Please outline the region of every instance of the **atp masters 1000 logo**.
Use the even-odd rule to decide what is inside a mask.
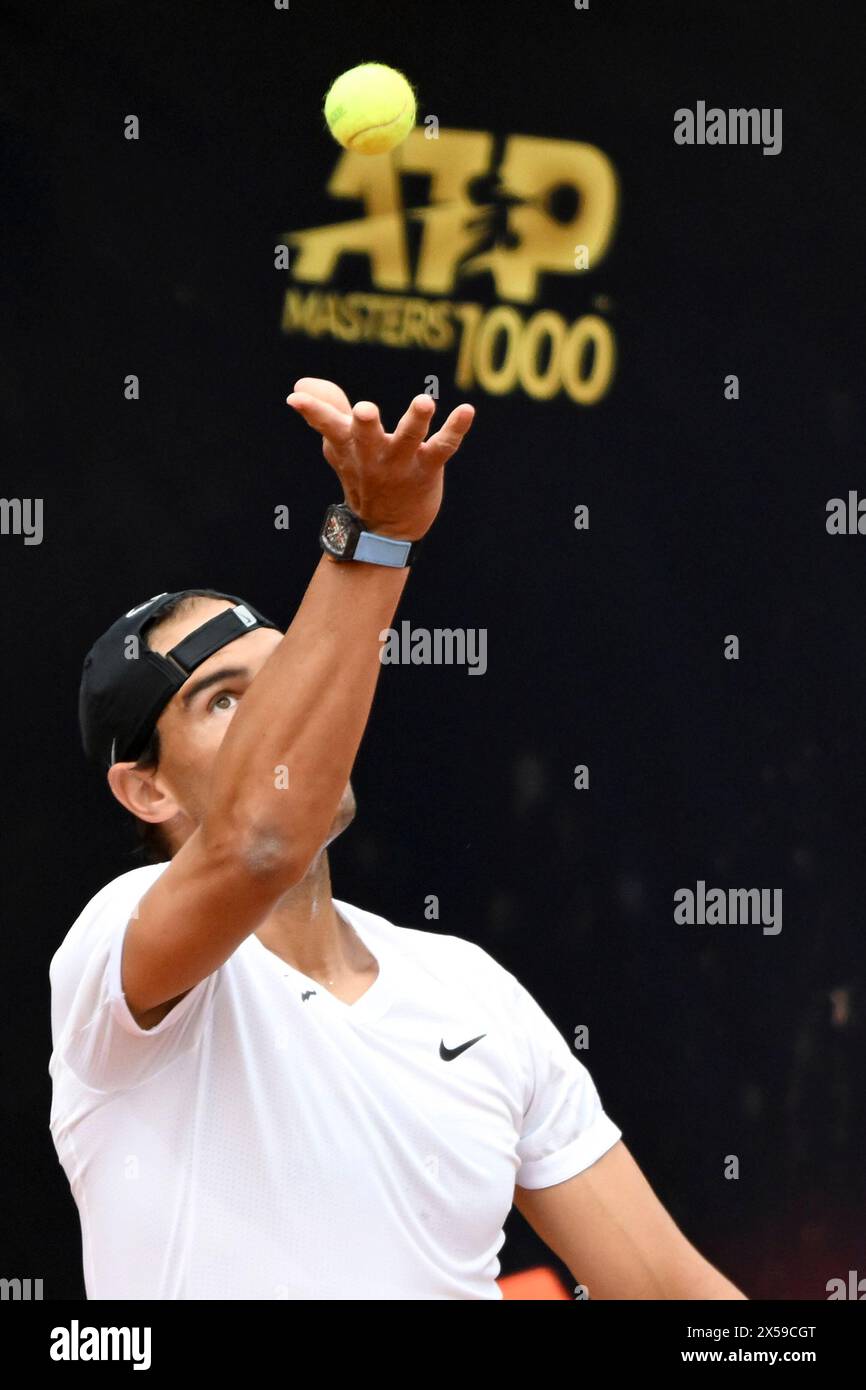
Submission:
[[[339,158],[326,189],[332,197],[360,201],[365,212],[357,218],[284,234],[290,278],[282,319],[283,332],[456,354],[454,384],[463,391],[477,387],[496,396],[520,390],[542,401],[564,392],[579,405],[594,405],[609,391],[615,370],[616,346],[613,330],[600,311],[570,315],[537,305],[542,287],[549,292],[550,276],[579,278],[595,271],[609,248],[617,218],[618,182],[612,163],[598,148],[584,143],[515,135],[505,138],[496,168],[492,133],[443,128],[434,139],[419,125],[392,154],[372,157],[347,151]],[[493,304],[460,297],[462,282],[486,272],[495,292]],[[361,255],[367,262],[372,291],[343,287],[354,266],[342,259]],[[424,206],[404,206],[404,177],[423,176]],[[604,312],[608,297],[597,294],[589,307]]]

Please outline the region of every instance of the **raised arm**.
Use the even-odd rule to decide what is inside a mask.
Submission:
[[[208,802],[201,821],[142,900],[126,931],[122,964],[123,990],[130,1008],[143,1027],[152,1027],[189,989],[217,969],[267,915],[278,898],[301,880],[325,843],[365,729],[381,667],[379,633],[391,623],[409,571],[358,562],[338,562],[323,554],[290,628],[245,691],[215,757]],[[384,433],[376,406],[364,401],[353,407],[335,384],[304,378],[288,401],[323,437],[323,452],[342,482],[345,499],[375,532],[402,539],[420,539],[432,525],[441,504],[444,467],[470,426],[475,412],[469,404],[457,408],[430,441],[425,438],[435,406],[429,396],[416,396],[393,434]],[[275,777],[277,767],[288,770],[285,779]]]

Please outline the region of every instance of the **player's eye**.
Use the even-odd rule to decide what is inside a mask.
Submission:
[[[220,692],[209,702],[208,711],[218,708],[226,709],[231,707],[219,703],[224,700],[231,700],[238,697],[232,692],[226,690]]]

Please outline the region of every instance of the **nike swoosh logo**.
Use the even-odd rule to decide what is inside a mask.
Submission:
[[[440,1042],[440,1048],[439,1053],[441,1060],[450,1061],[454,1059],[487,1034],[483,1034],[476,1037],[453,1049],[447,1048],[442,1039]]]

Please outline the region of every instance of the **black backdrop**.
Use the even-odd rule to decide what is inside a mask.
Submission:
[[[354,776],[360,814],[331,854],[335,894],[406,925],[423,926],[426,895],[440,898],[439,929],[476,940],[523,980],[565,1034],[589,1025],[588,1067],[635,1157],[688,1236],[753,1297],[824,1298],[826,1280],[862,1266],[864,1101],[862,583],[864,537],[828,537],[824,505],[861,483],[863,453],[861,96],[855,36],[815,6],[634,4],[504,6],[262,3],[67,3],[50,14],[21,2],[3,6],[4,343],[0,372],[5,496],[45,499],[42,544],[2,535],[5,728],[2,1275],[44,1278],[46,1298],[82,1297],[77,1216],[48,1134],[48,960],[82,905],[105,881],[133,865],[131,829],[78,748],[75,695],[84,650],[118,613],[160,590],[203,585],[238,591],[287,624],[317,561],[316,528],[335,487],[312,434],[283,404],[297,376],[332,376],[355,398],[376,399],[390,428],[431,370],[442,374],[438,421],[463,398],[478,408],[471,437],[448,471],[445,506],[397,614],[415,627],[486,628],[489,666],[484,679],[449,666],[386,669]],[[612,390],[595,406],[455,389],[452,356],[281,333],[286,274],[274,270],[273,249],[287,232],[359,215],[325,192],[339,150],[321,126],[320,99],[337,72],[371,57],[405,69],[444,128],[589,141],[616,166],[622,198],[612,248],[578,293],[560,277],[543,277],[539,303],[572,319],[601,294],[619,349]],[[673,923],[672,893],[697,881],[784,889],[784,928],[773,938],[755,926],[685,927]],[[672,112],[697,103],[783,109],[783,151],[675,145]],[[548,1256],[516,1213],[502,1257],[504,1274]],[[495,304],[490,277],[480,274],[451,296]],[[340,267],[344,287],[371,288],[361,258]],[[726,633],[741,638],[740,661],[722,659]],[[123,117],[139,114],[141,139],[123,140]],[[575,764],[589,764],[591,789],[573,790]],[[123,399],[126,374],[140,376],[142,400]],[[741,1158],[740,1180],[722,1179],[725,1154]],[[572,529],[576,504],[590,506],[590,531]],[[723,398],[726,374],[739,375],[740,400]],[[289,531],[274,530],[273,509],[290,507]]]

